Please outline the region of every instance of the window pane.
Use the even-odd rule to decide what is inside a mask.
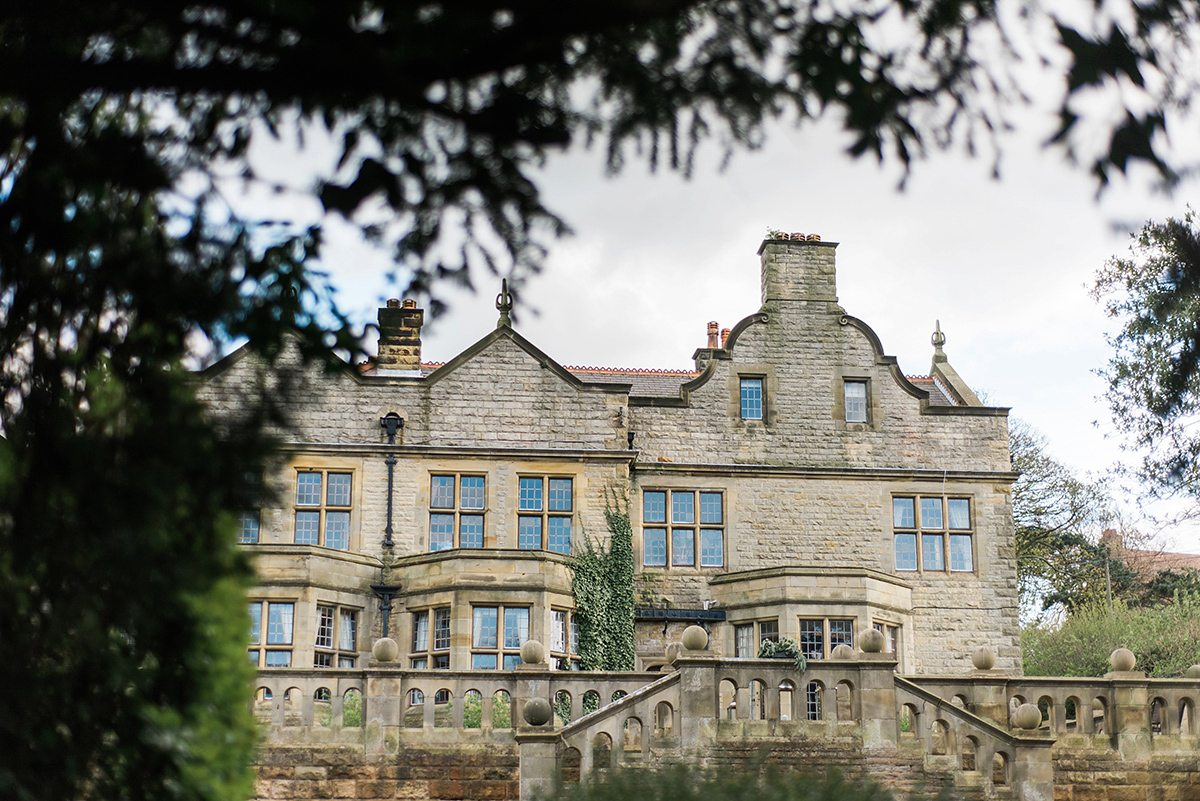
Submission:
[[[689,524],[695,522],[695,500],[694,493],[690,492],[672,492],[672,521],[675,523],[685,523]]]
[[[259,539],[260,519],[258,511],[245,511],[240,514],[240,526],[238,538],[238,542],[243,543],[257,543]]]
[[[268,621],[267,644],[291,644],[293,627],[293,603],[268,603]]]
[[[722,501],[722,494],[718,492],[702,492],[700,495],[700,522],[710,524],[719,524],[723,522]]]
[[[463,514],[460,518],[460,536],[459,543],[460,547],[473,548],[482,548],[484,543],[483,522],[483,515],[475,515]]]
[[[289,667],[291,663],[291,653],[288,651],[266,651],[265,665],[268,667]]]
[[[248,604],[248,609],[250,618],[249,642],[257,644],[261,641],[261,629],[262,605],[259,601]]]
[[[942,507],[942,498],[920,498],[921,523],[921,527],[925,529],[941,529],[943,526]]]
[[[779,637],[778,626],[778,621],[763,621],[759,623],[759,642],[766,640],[778,641]]]
[[[434,654],[432,661],[432,665],[433,669],[443,669],[448,670],[450,666],[450,658],[449,654]]]
[[[950,539],[950,547],[951,571],[969,572],[973,570],[971,535],[951,534]]]
[[[496,654],[472,654],[472,669],[479,670],[495,670],[497,666],[497,658]]]
[[[297,475],[297,492],[296,505],[317,506],[321,504],[322,475],[316,472],[302,472]]]
[[[703,529],[701,533],[701,567],[723,567],[723,530]]]
[[[867,386],[865,382],[857,381],[846,381],[844,384],[845,422],[867,423]]]
[[[924,570],[945,570],[942,535],[936,534],[924,534],[922,538],[922,561]]]
[[[303,544],[314,545],[318,544],[320,520],[320,511],[296,511],[294,540],[296,544]]]
[[[454,514],[435,513],[430,515],[430,551],[437,551],[454,548]]]
[[[413,627],[412,652],[421,652],[428,649],[429,623],[429,615],[428,611],[420,611],[413,614]]]
[[[894,544],[896,571],[913,571],[917,570],[916,534],[896,534]]]
[[[542,478],[521,478],[519,482],[519,510],[542,511]]]
[[[824,659],[824,620],[800,620],[800,639],[799,643],[802,653],[809,659]]]
[[[659,491],[648,491],[643,494],[643,521],[649,523],[666,523],[666,493]]]
[[[454,508],[454,476],[442,475],[433,475],[431,479],[430,504],[431,508]]]
[[[497,612],[496,607],[474,607],[474,633],[473,646],[478,647],[496,647],[498,643]]]
[[[411,668],[415,670],[422,670],[427,669],[428,663],[427,658],[419,658],[411,660]]]
[[[547,511],[572,511],[572,478],[552,478],[548,480],[547,497]]]
[[[357,617],[355,611],[345,610],[340,610],[338,633],[338,648],[341,650],[351,651],[356,650],[356,639]]]
[[[327,498],[326,504],[332,506],[349,506],[351,501],[351,473],[329,473],[328,477]]]
[[[354,668],[356,665],[356,659],[353,657],[342,655],[338,655],[338,668]]]
[[[525,516],[518,519],[518,548],[525,549],[542,549],[542,517],[535,517]]]
[[[333,661],[332,654],[318,652],[314,654],[314,667],[321,668],[325,668],[332,667]]]
[[[521,658],[519,654],[505,654],[503,657],[503,670],[515,670],[521,663]]]
[[[653,529],[644,529],[643,534],[644,551],[643,564],[647,566],[665,566],[667,549],[666,542],[666,530],[658,527]]]
[[[571,553],[571,517],[549,517],[547,523],[547,550],[555,552],[567,554]]]
[[[741,624],[734,627],[735,639],[735,658],[753,658],[757,653],[754,647],[754,628],[753,624]]]
[[[460,480],[460,505],[462,509],[479,510],[484,509],[485,493],[484,476],[463,476]]]
[[[969,506],[969,500],[964,498],[952,498],[947,500],[947,509],[949,521],[949,528],[954,529],[971,529]]]
[[[570,636],[569,649],[572,653],[578,650],[579,642],[579,626],[578,617],[575,615],[571,615],[570,626]]]
[[[741,418],[749,420],[759,420],[763,419],[762,406],[763,393],[762,388],[762,378],[741,378],[740,383],[740,398]]]
[[[316,647],[333,648],[334,610],[332,607],[324,606],[317,606],[318,620],[315,642]]]
[[[434,611],[434,639],[433,646],[434,650],[442,650],[450,648],[450,608],[439,608]]]
[[[915,528],[914,498],[893,498],[893,509],[894,527],[899,528]]]
[[[529,608],[509,608],[504,610],[504,648],[519,648],[529,637]]]
[[[672,564],[679,566],[690,566],[695,564],[694,541],[694,529],[672,529]]]
[[[350,512],[330,511],[326,513],[326,522],[325,543],[326,547],[343,550],[348,550]]]
[[[831,649],[840,644],[845,644],[853,646],[853,620],[829,620],[830,636],[830,647]]]
[[[555,610],[552,613],[551,646],[551,651],[561,653],[567,651],[567,614],[565,611]]]

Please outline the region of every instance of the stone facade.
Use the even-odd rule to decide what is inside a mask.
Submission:
[[[564,367],[509,326],[507,319],[445,365],[421,363],[421,311],[409,302],[380,310],[380,358],[368,366],[332,372],[287,351],[270,367],[239,351],[206,372],[202,394],[218,419],[237,420],[265,393],[288,418],[279,459],[263,481],[263,506],[247,512],[242,534],[261,578],[251,597],[260,623],[251,654],[262,668],[369,667],[371,645],[384,628],[374,584],[393,587],[388,633],[400,643],[399,668],[464,670],[512,667],[520,639],[545,642],[553,665],[576,659],[569,624],[574,605],[565,553],[585,538],[605,542],[605,503],[628,498],[635,538],[639,669],[655,669],[663,663],[663,645],[686,623],[700,621],[710,630],[714,656],[748,656],[764,636],[792,636],[819,659],[872,626],[886,630],[901,672],[913,676],[967,674],[972,651],[986,643],[998,652],[997,670],[1020,675],[1007,410],[983,405],[950,367],[938,338],[929,376],[907,378],[867,325],[837,304],[833,242],[769,240],[761,246],[762,307],[695,354],[693,371],[646,371]],[[391,413],[403,420],[391,442],[380,420]]]

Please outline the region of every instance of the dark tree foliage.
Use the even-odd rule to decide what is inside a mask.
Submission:
[[[1113,257],[1098,274],[1093,294],[1123,327],[1109,339],[1115,352],[1103,374],[1108,382],[1107,397],[1117,429],[1129,435],[1132,446],[1143,452],[1141,471],[1150,486],[1161,492],[1180,492],[1200,497],[1200,433],[1195,424],[1200,407],[1200,229],[1194,212],[1189,209],[1182,220],[1170,219],[1163,223],[1147,223],[1136,238],[1128,257]]]
[[[1055,24],[1070,55],[1071,92],[1156,71],[1160,77],[1142,110],[1117,125],[1092,167],[1100,180],[1140,158],[1170,177],[1182,167],[1156,152],[1165,114],[1182,107],[1191,88],[1176,65],[1187,54],[1196,8],[1184,0],[1128,4],[1127,27],[1083,31],[1022,0],[1010,15],[992,0],[878,0],[830,5],[786,0],[610,0],[416,3],[331,0],[125,1],[8,0],[0,20],[0,420],[0,639],[7,657],[0,661],[0,796],[21,798],[218,798],[243,790],[250,729],[241,708],[239,560],[230,543],[234,517],[268,448],[257,425],[217,432],[196,403],[185,368],[199,343],[243,340],[269,358],[287,330],[300,331],[308,353],[359,341],[306,265],[320,254],[321,232],[237,217],[222,194],[233,177],[256,180],[247,156],[251,140],[287,129],[303,135],[325,130],[340,141],[338,160],[312,187],[327,209],[362,224],[365,235],[393,251],[399,273],[417,292],[488,269],[520,278],[538,269],[545,241],[566,227],[542,202],[529,175],[549,149],[582,140],[601,143],[614,170],[631,157],[688,172],[701,142],[713,138],[724,152],[759,143],[765,121],[784,114],[801,121],[832,112],[848,132],[850,152],[909,162],[933,147],[976,140],[1003,126],[1003,106],[1018,97],[1000,17]],[[1074,125],[1064,100],[1064,138]]]

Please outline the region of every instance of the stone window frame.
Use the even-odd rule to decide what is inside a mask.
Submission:
[[[426,669],[450,669],[452,624],[451,607],[446,605],[411,610],[412,622],[410,645],[410,668],[415,670]],[[421,619],[425,621],[423,642],[421,636]]]
[[[833,397],[832,414],[838,428],[846,431],[865,430],[877,430],[881,416],[877,407],[878,403],[875,383],[872,376],[860,370],[837,369],[834,376],[832,390]],[[845,388],[848,383],[864,384],[866,393],[865,402],[866,421],[847,421],[846,416],[846,393]]]
[[[259,668],[289,668],[293,666],[293,653],[295,645],[295,612],[297,604],[294,599],[277,599],[262,598],[249,600],[247,604],[251,623],[248,654],[249,661]],[[280,615],[275,616],[276,609]]]
[[[728,381],[729,400],[727,410],[728,416],[746,426],[772,426],[776,419],[778,388],[773,365],[758,363],[753,364],[737,364],[731,368]],[[762,418],[742,418],[741,397],[741,379],[760,379],[762,383]]]
[[[780,634],[779,616],[745,621],[732,621],[733,635],[733,649],[734,659],[756,658],[762,643],[765,639],[779,640]],[[742,654],[743,648],[742,638],[740,635],[745,634],[748,629],[751,639],[751,651]]]
[[[292,476],[292,512],[291,543],[313,547],[313,543],[296,543],[297,523],[300,513],[318,512],[318,534],[316,547],[324,547],[339,551],[350,552],[357,551],[360,515],[356,513],[361,507],[362,474],[360,464],[342,460],[304,458],[295,460],[288,466]],[[327,545],[327,521],[329,512],[338,513],[347,512],[346,548],[335,548]],[[319,504],[300,504],[300,475],[313,473],[321,474],[321,494]],[[328,504],[329,483],[327,478],[331,475],[350,475],[349,501],[347,505]]]
[[[360,631],[359,625],[361,609],[334,603],[317,602],[314,632],[314,668],[330,668],[335,666],[339,668],[356,668],[359,654],[357,645]],[[330,613],[330,623],[327,638],[323,636],[324,627],[323,614],[327,609]],[[349,641],[346,643],[346,625],[348,619],[350,627]]]
[[[572,551],[574,542],[574,522],[577,509],[575,501],[578,484],[578,476],[569,474],[522,472],[517,475],[517,505],[516,548],[524,550],[542,550],[569,555]],[[550,481],[570,481],[569,509],[551,508]],[[527,507],[522,494],[522,482],[532,480],[541,480],[540,503],[539,508]],[[567,520],[567,545],[565,550],[560,547],[550,547],[550,529],[552,520]],[[522,544],[522,520],[539,520],[539,534],[540,544],[536,547]]]
[[[643,568],[657,570],[723,570],[726,566],[726,552],[728,545],[728,516],[725,490],[721,488],[648,486],[642,489],[641,546],[641,560]],[[693,560],[689,563],[677,563],[674,546],[676,530],[693,532],[692,541]],[[720,564],[704,564],[704,532],[718,532],[721,543]],[[647,561],[648,531],[662,531],[665,541],[665,549],[662,563]],[[692,495],[692,521],[675,521],[674,498],[675,494]],[[720,497],[720,520],[703,522],[702,495],[716,495]],[[646,495],[659,493],[664,495],[664,520],[647,519]]]
[[[239,527],[237,540],[239,544],[259,544],[261,536],[261,513],[263,478],[260,472],[249,471],[243,475],[242,487],[244,494],[245,506],[239,513]]]
[[[830,659],[834,647],[845,642],[853,647],[855,639],[854,627],[856,618],[836,617],[799,616],[798,621],[798,633],[797,642],[808,660]],[[820,623],[820,655],[811,646],[811,636],[815,633],[810,626],[814,623]]]
[[[978,561],[975,551],[977,546],[975,505],[973,496],[950,493],[940,494],[898,493],[892,495],[893,559],[895,572],[941,575],[957,574],[966,575],[976,574]],[[967,527],[951,527],[950,505],[951,501],[965,501],[967,505]],[[926,524],[922,501],[940,501],[941,525]],[[902,537],[906,543],[911,539],[915,562],[913,567],[901,566],[899,555]],[[913,509],[913,525],[902,525],[898,515],[897,501],[911,501]],[[929,546],[936,541],[940,552],[941,566],[929,566],[934,558]],[[967,567],[955,567],[956,559],[965,554],[968,561]],[[966,548],[962,548],[965,540]]]
[[[521,604],[482,603],[471,605],[471,636],[470,645],[472,670],[513,670],[521,663],[520,646],[530,639],[533,613],[532,605]],[[479,643],[481,631],[479,611],[488,609],[496,611],[496,642],[494,646]],[[516,618],[517,624],[516,643],[510,645],[508,623],[508,612],[524,613],[525,626],[523,638],[520,628],[520,617]],[[495,667],[481,666],[480,660],[489,657],[495,657]]]
[[[488,543],[487,531],[488,485],[487,474],[480,471],[429,470],[429,520],[427,543],[429,552],[436,552],[458,548],[479,548],[486,547]],[[467,507],[462,504],[462,483],[464,478],[478,478],[483,480],[483,497],[481,507]],[[447,516],[451,518],[452,531],[450,544],[434,548],[434,516]],[[453,498],[450,506],[434,506],[435,496],[434,483],[437,478],[453,478]],[[463,519],[479,517],[480,537],[480,545],[462,545]]]

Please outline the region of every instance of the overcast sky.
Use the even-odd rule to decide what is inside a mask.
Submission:
[[[991,160],[939,153],[917,164],[904,192],[897,189],[899,170],[842,156],[843,141],[833,125],[772,128],[762,151],[737,153],[727,170],[717,170],[715,148],[690,182],[668,172],[652,176],[635,161],[617,178],[605,178],[600,154],[579,150],[551,158],[539,179],[546,203],[572,226],[576,234],[553,245],[544,273],[530,284],[517,329],[562,364],[624,367],[690,368],[692,351],[704,345],[707,321],[730,327],[760,306],[757,250],[768,227],[819,235],[837,244],[838,292],[843,308],[870,324],[906,374],[928,374],[934,321],[940,319],[950,362],[970,386],[1043,432],[1055,457],[1082,472],[1101,473],[1121,456],[1096,373],[1109,356],[1104,333],[1113,326],[1086,292],[1097,269],[1112,255],[1125,252],[1142,221],[1182,215],[1200,183],[1186,183],[1168,198],[1151,190],[1149,180],[1117,181],[1099,199],[1087,171],[1067,165],[1060,152],[1040,147],[1044,134],[1034,122],[1004,141],[1000,181],[991,179]],[[324,262],[339,289],[338,302],[366,322],[383,299],[398,293],[383,280],[387,259],[331,227]],[[481,280],[479,295],[451,294],[452,311],[426,326],[423,359],[446,361],[494,328],[496,283]],[[1166,543],[1177,550],[1200,551],[1197,532],[1176,530]]]

